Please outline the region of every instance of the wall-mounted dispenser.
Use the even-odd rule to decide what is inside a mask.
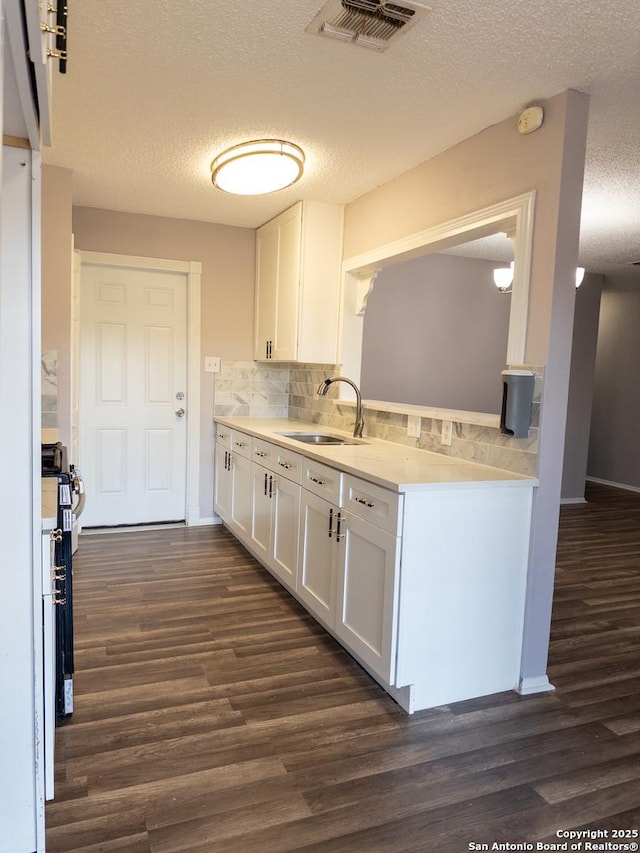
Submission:
[[[501,374],[503,378],[503,393],[500,426],[501,433],[515,438],[528,438],[531,416],[535,377],[533,371],[521,370],[503,370]]]

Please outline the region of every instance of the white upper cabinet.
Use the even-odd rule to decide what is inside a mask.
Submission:
[[[343,221],[343,208],[337,205],[315,202],[300,202],[257,230],[254,358],[258,360],[295,361],[309,363],[336,363],[338,351],[338,330]]]
[[[66,52],[56,45],[59,40],[66,41],[66,22],[57,24],[56,3],[47,3],[42,0],[6,0],[4,7],[7,48],[4,59],[4,73],[8,90],[4,111],[3,132],[10,136],[27,137],[32,149],[39,150],[42,145],[51,145],[51,103],[52,75],[56,70],[61,57],[65,62]]]

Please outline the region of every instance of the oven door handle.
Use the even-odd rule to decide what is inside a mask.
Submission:
[[[80,517],[84,509],[86,500],[86,495],[84,487],[84,482],[81,474],[74,466],[70,466],[70,470],[72,481],[72,492],[78,496],[78,501],[73,507],[72,511],[76,519]]]

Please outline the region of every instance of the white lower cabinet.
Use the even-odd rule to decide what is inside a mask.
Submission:
[[[251,465],[249,445],[245,454],[241,449],[231,450],[234,438],[230,432],[226,434],[219,434],[215,454],[215,469],[214,508],[216,512],[240,538],[245,539],[249,534],[251,527]],[[244,444],[241,440],[238,447],[242,448]]]
[[[229,462],[232,484],[231,509],[230,526],[242,539],[247,537],[251,528],[252,518],[251,487],[251,460],[232,451]]]
[[[272,503],[271,545],[268,560],[268,564],[276,576],[293,591],[296,586],[298,559],[299,524],[301,486],[281,476],[276,475]]]
[[[258,558],[262,560],[278,579],[290,589],[295,590],[297,573],[300,495],[301,489],[300,485],[253,462],[251,476],[251,498],[252,510],[249,543],[252,550]]]
[[[231,517],[231,509],[233,482],[231,470],[228,466],[228,461],[230,456],[230,452],[222,443],[217,443],[215,454],[215,475],[214,498],[214,507],[215,511],[225,523],[230,523]]]
[[[300,533],[297,594],[310,611],[326,625],[333,629],[335,622],[336,580],[338,555],[336,533],[340,508],[306,489],[302,489],[300,513]]]
[[[338,636],[367,666],[388,683],[394,683],[395,672],[400,556],[400,539],[349,513],[343,512],[341,517],[338,550],[337,593],[335,631]]]
[[[273,474],[261,466],[253,463],[251,477],[252,516],[249,543],[256,557],[266,563],[269,556],[271,529],[272,497],[269,493],[269,489],[273,490]]]
[[[388,683],[393,683],[395,672],[396,631],[400,560],[400,539],[349,513],[304,488],[301,497],[299,561],[297,595],[312,613],[338,636],[344,645],[372,671]]]
[[[443,483],[399,493],[260,439],[252,439],[251,458],[236,459],[235,449],[246,451],[248,435],[236,442],[226,428],[218,431],[215,510],[253,553],[350,652],[408,712],[517,688],[519,684],[533,483],[511,482]]]

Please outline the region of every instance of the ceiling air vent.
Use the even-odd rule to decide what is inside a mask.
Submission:
[[[306,29],[309,33],[321,35],[375,50],[382,51],[394,40],[409,29],[431,9],[427,5],[415,2],[384,2],[384,0],[330,0],[323,7]]]

